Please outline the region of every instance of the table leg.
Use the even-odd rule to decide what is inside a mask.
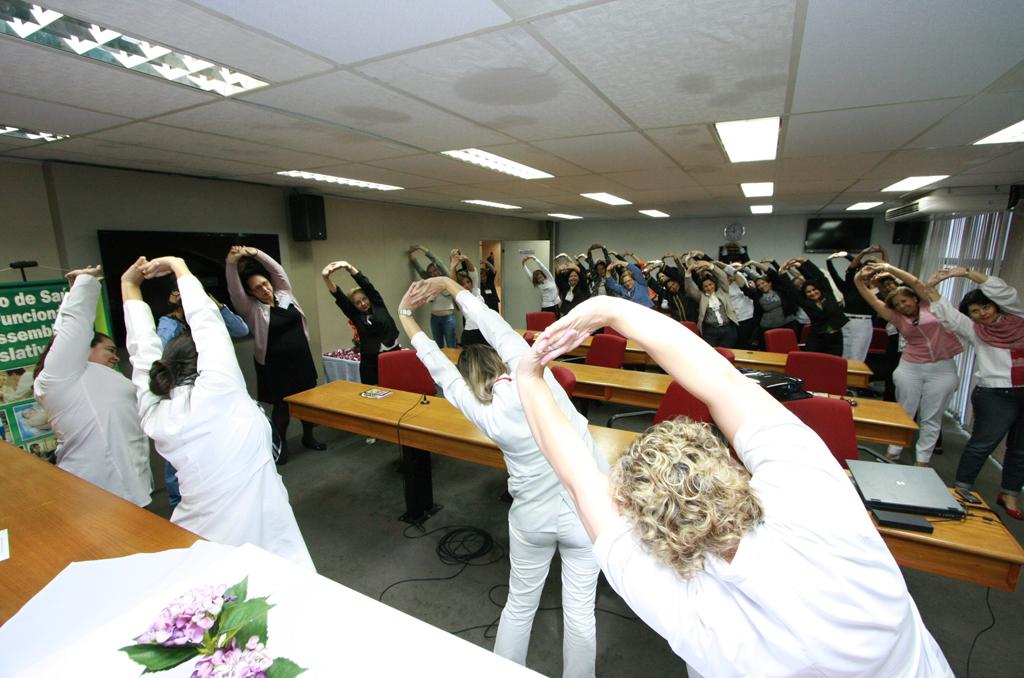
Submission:
[[[423,450],[402,446],[404,489],[406,512],[398,518],[402,521],[412,524],[420,525],[440,510],[442,506],[434,503],[432,491],[431,454]]]

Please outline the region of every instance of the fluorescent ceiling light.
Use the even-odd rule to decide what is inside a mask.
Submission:
[[[225,96],[229,96],[266,86],[267,83],[222,65],[112,30],[19,0],[0,3],[0,33],[130,70]]]
[[[639,210],[638,212],[647,216],[657,218],[665,218],[670,217],[670,215],[661,211],[657,210]]]
[[[846,208],[846,211],[853,211],[868,210],[883,204],[880,200],[879,202],[859,202],[852,205]]]
[[[749,198],[756,197],[769,197],[773,195],[774,191],[774,182],[757,182],[755,183],[741,183],[740,186],[744,196]]]
[[[502,209],[509,210],[522,209],[518,206],[483,200],[462,200],[461,202],[465,203]]]
[[[554,175],[530,167],[476,148],[469,148],[457,150],[441,151],[442,154],[468,163],[528,180],[546,178],[552,178]]]
[[[716,130],[730,162],[737,163],[764,160],[772,160],[776,159],[780,121],[779,117],[766,118],[715,123]]]
[[[360,188],[370,189],[384,191],[403,190],[403,187],[371,182],[304,171],[293,170],[276,172],[278,175],[338,184]]]
[[[1024,119],[1022,121],[994,133],[975,142],[973,145],[1008,143],[1017,143],[1024,142]]]
[[[611,205],[628,205],[633,203],[608,193],[599,192],[601,193],[582,193],[581,196],[584,197]]]
[[[575,220],[582,219],[582,216],[560,213],[548,213],[547,216],[558,218],[566,220]]]
[[[8,137],[12,137],[35,141],[53,142],[68,138],[70,135],[62,134],[58,134],[42,131],[37,131],[6,125],[0,123],[0,135]]]
[[[911,176],[882,189],[882,192],[906,192],[915,190],[947,178],[950,175],[934,175],[930,176]]]
[[[750,210],[752,214],[769,214],[773,212],[773,206],[769,204],[770,205],[751,205]]]

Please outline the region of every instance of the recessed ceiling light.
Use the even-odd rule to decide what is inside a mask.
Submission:
[[[631,202],[608,193],[598,192],[600,193],[582,193],[581,196],[597,201],[611,205],[627,205],[632,204]]]
[[[536,169],[476,148],[469,148],[457,150],[441,151],[442,154],[468,163],[528,180],[546,178],[552,178],[554,175]]]
[[[502,209],[509,210],[522,209],[518,206],[483,200],[462,200],[461,202],[465,203]]]
[[[859,202],[852,205],[846,208],[846,211],[851,211],[868,210],[883,204],[881,201],[876,202]]]
[[[882,189],[882,192],[903,192],[912,191],[942,180],[948,178],[949,175],[933,175],[931,176],[911,176]]]
[[[744,196],[749,198],[756,197],[769,197],[773,195],[774,191],[774,182],[756,182],[754,183],[741,183],[740,186]]]
[[[112,30],[19,0],[0,3],[0,32],[34,43],[128,69],[140,73],[226,96],[237,94],[266,86],[267,83],[222,65]]]
[[[973,145],[1008,143],[1017,143],[1024,142],[1024,119],[1022,121],[994,133],[975,142]]]
[[[574,220],[583,219],[582,216],[560,213],[548,213],[547,216],[568,220]]]
[[[737,163],[764,160],[772,160],[776,159],[780,121],[780,117],[766,118],[715,123],[716,130],[730,162]]]
[[[58,134],[42,131],[37,131],[6,125],[0,123],[0,135],[25,139],[27,140],[51,142],[68,138],[70,135],[62,134]]]
[[[664,212],[657,210],[639,210],[639,213],[643,214],[650,217],[659,218],[666,218],[671,216]]]
[[[370,189],[384,191],[403,190],[403,187],[377,183],[304,171],[293,170],[276,172],[278,175],[344,185],[360,188]]]
[[[751,205],[750,210],[752,214],[769,214],[773,212],[773,205]]]

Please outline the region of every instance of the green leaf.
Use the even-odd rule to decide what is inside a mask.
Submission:
[[[273,606],[267,603],[267,597],[247,600],[222,611],[218,625],[220,634],[227,634],[228,638],[236,637],[239,645],[244,646],[250,637],[257,636],[262,644],[267,644],[267,614]]]
[[[189,645],[168,647],[154,644],[137,644],[120,648],[120,651],[126,652],[133,661],[145,667],[144,673],[154,673],[175,667],[199,655],[197,647]]]
[[[293,678],[306,671],[306,669],[299,666],[287,658],[277,658],[270,667],[266,671],[266,678]]]
[[[223,597],[235,596],[237,599],[236,603],[244,601],[247,594],[247,583],[248,577],[246,576],[243,580],[225,590]]]

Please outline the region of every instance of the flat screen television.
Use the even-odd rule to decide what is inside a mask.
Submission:
[[[849,252],[860,251],[870,245],[873,222],[873,218],[849,218],[839,217],[829,218],[808,218],[804,244],[804,251],[810,253],[820,253],[844,250]]]
[[[191,271],[218,300],[230,307],[225,278],[225,256],[232,245],[239,244],[254,246],[280,261],[279,241],[276,234],[252,234],[162,231],[128,231],[98,230],[101,261],[108,283],[106,287],[111,310],[111,327],[116,342],[123,345],[125,330],[119,281],[121,273],[141,255],[151,258],[166,255],[179,256],[185,260]],[[170,276],[149,281],[142,285],[143,298],[153,309],[155,319],[167,312],[169,291],[176,285]]]

